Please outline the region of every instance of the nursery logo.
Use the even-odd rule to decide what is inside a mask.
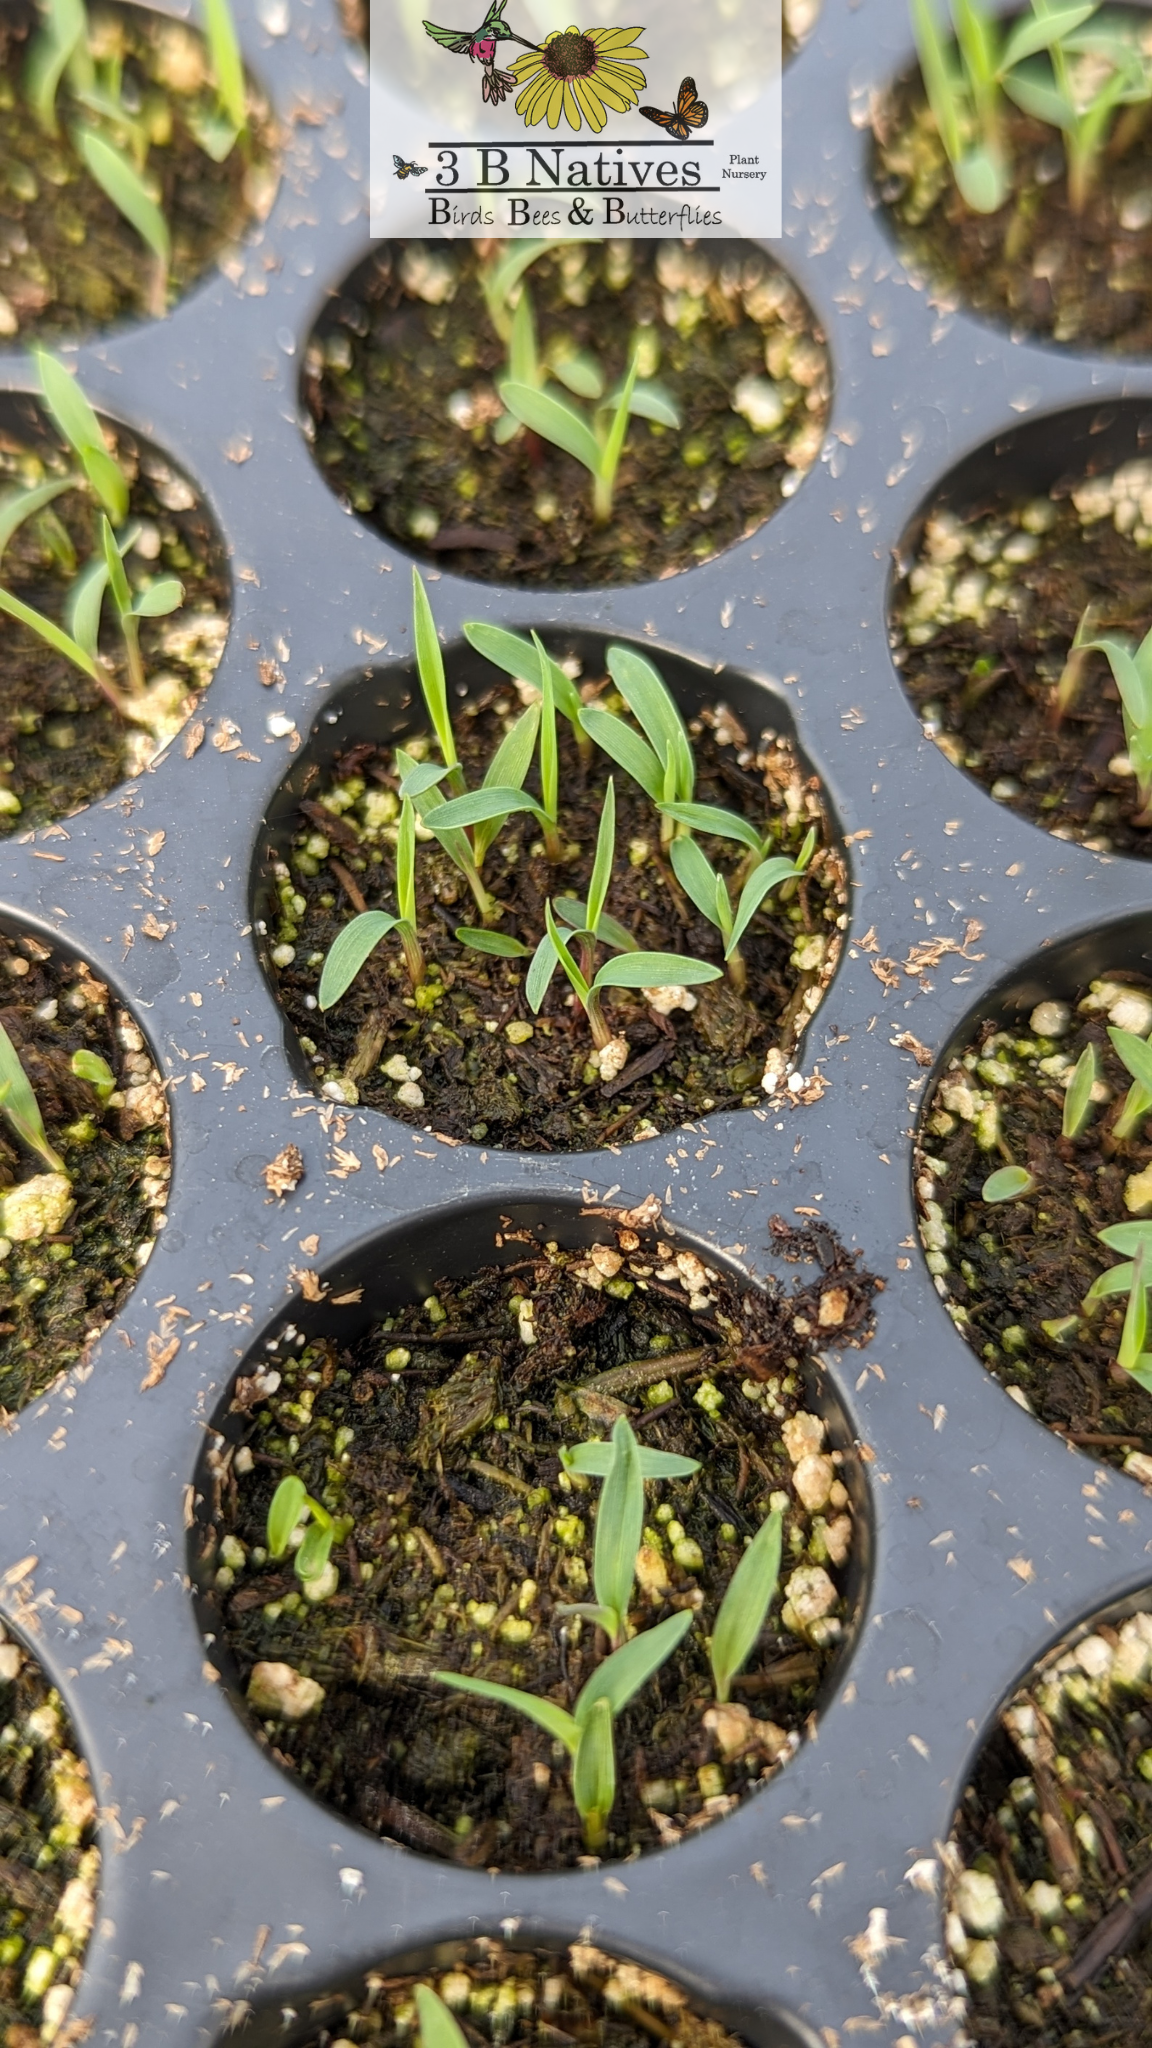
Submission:
[[[371,229],[373,236],[527,237],[777,237],[781,230],[780,124],[781,0],[751,8],[737,0],[667,0],[656,23],[567,22],[572,0],[493,0],[472,27],[426,18],[405,0],[371,0]],[[432,0],[438,12],[459,0]]]

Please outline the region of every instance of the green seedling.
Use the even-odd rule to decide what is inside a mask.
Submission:
[[[619,693],[641,729],[643,738],[622,718],[599,705],[583,706],[579,720],[588,736],[635,780],[662,812],[662,840],[667,845],[674,837],[675,823],[668,807],[692,801],[695,783],[695,765],[688,736],[674,698],[654,665],[636,650],[622,646],[610,646],[606,656],[609,673]]]
[[[981,1198],[987,1203],[994,1204],[1022,1199],[1034,1191],[1039,1184],[1033,1175],[1024,1168],[1016,1165],[1009,1165],[994,1172],[984,1181],[981,1191]]]
[[[1095,182],[1115,115],[1120,108],[1146,104],[1152,94],[1152,75],[1133,26],[1114,15],[1097,26],[1064,28],[1037,54],[1004,77],[1005,92],[1027,113],[1061,131],[1064,138],[1069,204],[1074,215],[1082,213]],[[1067,16],[1068,9],[1050,5],[1048,0],[1033,0],[1034,13],[1044,20]]]
[[[468,2039],[445,2003],[430,1986],[418,1984],[414,1989],[421,2048],[471,2048]]]
[[[635,1560],[642,1541],[644,1512],[644,1477],[641,1461],[641,1449],[627,1420],[620,1416],[614,1425],[608,1451],[608,1467],[596,1515],[593,1566],[594,1603],[565,1604],[557,1611],[581,1615],[603,1628],[614,1648],[619,1648],[628,1635],[628,1614],[635,1583]]]
[[[502,913],[501,907],[485,888],[476,864],[473,846],[464,829],[444,823],[439,814],[448,807],[438,785],[450,771],[433,763],[415,761],[405,750],[397,747],[395,758],[400,780],[401,797],[412,801],[420,822],[434,834],[443,848],[466,879],[486,926],[496,923]],[[488,790],[470,793],[481,800],[479,807],[482,818],[499,820],[507,811],[502,812],[500,802],[492,804]]]
[[[615,483],[630,415],[640,416],[677,429],[681,425],[680,413],[666,392],[638,384],[638,353],[634,348],[623,384],[599,400],[590,417],[572,404],[511,375],[498,384],[498,394],[507,410],[520,424],[567,453],[589,471],[593,484],[593,517],[598,524],[606,524],[612,516]]]
[[[488,848],[511,814],[530,813],[537,821],[542,831],[547,858],[557,864],[566,857],[558,832],[559,770],[551,664],[537,641],[542,690],[540,705],[531,705],[504,740],[487,771],[481,788],[447,801],[425,820],[434,833],[473,831],[472,854],[478,871]],[[538,733],[542,800],[538,801],[522,788]]]
[[[1065,1096],[1062,1119],[1062,1136],[1067,1139],[1074,1139],[1081,1135],[1091,1119],[1093,1107],[1092,1095],[1099,1077],[1098,1059],[1095,1046],[1091,1042],[1085,1046],[1078,1060]]]
[[[115,1076],[107,1061],[101,1055],[83,1048],[74,1053],[70,1062],[71,1073],[92,1087],[102,1107],[116,1090],[117,1084]]]
[[[714,1626],[709,1650],[717,1701],[723,1705],[729,1700],[732,1680],[745,1664],[758,1639],[778,1584],[782,1544],[782,1515],[773,1510],[741,1557],[724,1596]]]
[[[615,1453],[612,1442],[594,1438],[572,1447],[561,1447],[560,1462],[565,1472],[603,1479],[609,1475]],[[687,1478],[700,1469],[699,1461],[639,1444],[638,1451],[640,1477],[642,1481],[664,1478]]]
[[[911,0],[911,19],[928,101],[960,195],[975,212],[994,213],[1007,201],[1011,176],[1004,135],[1003,95],[1016,68],[1071,34],[1093,15],[1098,0],[1048,6],[1033,1],[1032,11],[1007,28],[977,0],[951,0],[955,40],[942,30],[932,0]]]
[[[49,1142],[39,1105],[15,1047],[6,1031],[0,1025],[0,1111],[19,1140],[42,1159],[50,1172],[68,1177],[66,1164]]]
[[[615,833],[615,779],[608,780],[598,831],[596,854],[586,903],[570,897],[557,897],[554,908],[564,923],[560,928],[565,942],[576,941],[582,974],[590,982],[594,971],[594,948],[599,942],[619,951],[637,953],[641,950],[632,935],[603,909],[604,897],[610,882]],[[532,957],[532,949],[513,937],[497,932],[458,928],[455,937],[473,950],[505,957]],[[528,987],[542,998],[559,961],[547,932],[537,948]]]
[[[670,851],[672,866],[679,883],[701,914],[719,929],[724,941],[724,957],[733,985],[740,991],[746,984],[746,966],[740,951],[741,940],[766,897],[784,882],[804,874],[816,844],[815,828],[810,829],[795,861],[779,855],[760,861],[744,883],[734,907],[726,878],[714,869],[695,839],[686,835],[673,839]]]
[[[229,0],[203,0],[204,25],[216,90],[214,106],[189,111],[188,124],[200,148],[215,162],[224,162],[238,140],[247,138],[247,95],[241,50]]]
[[[582,701],[573,683],[559,663],[543,650],[535,633],[532,642],[486,622],[465,622],[463,630],[470,645],[487,660],[513,677],[529,684],[542,694],[544,665],[548,666],[556,709],[569,723],[583,759],[589,762],[592,752],[591,743],[581,724]]]
[[[1101,1274],[1085,1296],[1083,1306],[1087,1311],[1100,1301],[1126,1294],[1128,1298],[1117,1358],[1117,1363],[1146,1389],[1152,1392],[1152,1354],[1145,1349],[1148,1335],[1148,1288],[1152,1281],[1152,1223],[1133,1222],[1108,1227],[1096,1234],[1109,1249],[1128,1256],[1124,1263]]]
[[[1108,1035],[1118,1056],[1134,1078],[1120,1113],[1113,1124],[1111,1135],[1114,1142],[1123,1142],[1152,1111],[1152,1045],[1137,1035],[1109,1025]]]
[[[1121,700],[1127,752],[1137,781],[1140,811],[1131,821],[1138,826],[1152,824],[1152,633],[1151,629],[1138,645],[1126,637],[1105,636],[1083,643],[1085,649],[1103,652],[1109,663]]]
[[[447,773],[448,785],[455,795],[464,794],[465,782],[458,758],[448,702],[443,656],[425,586],[415,566],[412,573],[413,615],[413,639],[421,688]]]
[[[317,997],[319,1009],[327,1010],[342,998],[378,944],[393,931],[400,942],[411,987],[419,987],[425,979],[426,966],[416,926],[415,861],[415,813],[411,798],[403,798],[396,845],[396,884],[398,911],[396,915],[377,910],[360,912],[339,932],[324,961]]]
[[[269,1507],[266,1533],[269,1556],[276,1561],[283,1558],[302,1519],[307,1522],[302,1541],[295,1549],[294,1569],[306,1592],[313,1598],[319,1597],[319,1586],[323,1581],[328,1591],[335,1590],[329,1579],[331,1549],[341,1533],[341,1524],[308,1494],[303,1483],[296,1475],[288,1474],[279,1482]]]
[[[489,317],[498,337],[507,345],[511,341],[514,313],[512,294],[531,265],[554,244],[543,238],[528,238],[511,243],[501,256],[481,266],[480,281]]]

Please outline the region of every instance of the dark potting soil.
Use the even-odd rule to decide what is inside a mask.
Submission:
[[[958,1811],[950,1853],[950,1945],[971,1986],[968,2033],[983,2048],[1085,2048],[1089,2042],[1143,2044],[1152,2025],[1152,1866],[1148,1854],[1152,1801],[1152,1605],[1144,1594],[1128,1619],[1099,1624],[1052,1654],[1002,1710]]]
[[[0,2028],[7,2048],[35,2048],[61,2034],[78,1981],[96,1910],[101,1854],[95,1844],[97,1804],[86,1763],[78,1754],[76,1739],[59,1695],[32,1658],[0,1628]]]
[[[350,277],[325,314],[307,352],[304,382],[318,462],[345,503],[404,546],[475,579],[534,586],[597,587],[662,577],[706,559],[757,528],[795,488],[820,451],[829,400],[828,356],[822,335],[795,287],[768,257],[742,243],[559,243],[527,271],[542,353],[584,351],[596,358],[610,390],[624,374],[637,331],[647,352],[642,371],[667,386],[681,413],[680,431],[634,417],[629,426],[610,523],[593,524],[590,475],[572,458],[524,430],[502,446],[491,435],[502,408],[493,383],[505,370],[506,350],[490,323],[480,283],[480,266],[498,259],[502,244],[385,243]]]
[[[19,832],[66,817],[149,765],[163,742],[155,732],[125,721],[90,679],[27,627],[5,617],[0,675],[0,834]],[[141,621],[140,641],[148,683],[170,682],[170,706],[160,730],[170,737],[180,729],[215,671],[227,636],[230,590],[225,547],[192,485],[157,453],[118,427],[113,431],[116,457],[131,482],[129,523],[139,522],[140,533],[125,566],[135,591],[164,575],[178,576],[186,591],[182,608],[165,618]],[[62,625],[69,589],[98,544],[98,503],[87,487],[65,493],[17,529],[4,551],[0,579],[11,593]],[[28,405],[28,435],[9,417],[0,429],[0,486],[25,488],[76,471],[75,461]],[[128,688],[123,649],[106,603],[100,651],[122,687]]]
[[[85,965],[52,955],[40,940],[0,937],[0,1023],[13,1042],[38,1101],[50,1144],[65,1160],[73,1205],[63,1217],[51,1214],[51,1203],[61,1206],[60,1191],[47,1186],[49,1231],[39,1238],[16,1239],[5,1208],[14,1188],[50,1174],[47,1165],[0,1120],[0,1233],[0,1348],[0,1410],[13,1413],[39,1394],[64,1370],[88,1371],[87,1352],[125,1299],[151,1250],[166,1205],[170,1172],[169,1120],[164,1088],[137,1027]],[[72,1056],[84,1048],[106,1060],[117,1082],[116,1091],[103,1106],[93,1085],[72,1073]],[[151,1353],[143,1371],[156,1367]]]
[[[821,1273],[793,1289],[745,1287],[623,1223],[586,1253],[539,1246],[527,1233],[497,1239],[513,1262],[450,1281],[345,1345],[334,1331],[293,1350],[294,1331],[235,1388],[239,1441],[212,1458],[216,1515],[204,1561],[213,1629],[222,1627],[263,1742],[320,1797],[374,1832],[472,1866],[541,1870],[577,1863],[584,1847],[565,1760],[534,1722],[436,1685],[434,1671],[454,1668],[570,1704],[606,1651],[597,1629],[557,1613],[557,1603],[589,1598],[598,1482],[570,1479],[558,1463],[560,1446],[607,1435],[616,1416],[627,1412],[643,1444],[700,1460],[692,1480],[649,1482],[633,1618],[647,1625],[689,1607],[699,1624],[618,1721],[618,1793],[604,1854],[615,1857],[673,1842],[733,1808],[793,1750],[842,1639],[844,1600],[837,1581],[854,1539],[849,1496],[806,1398],[811,1347],[867,1340],[877,1283],[824,1227],[798,1233],[774,1218],[774,1241],[785,1257],[815,1261]],[[705,1639],[742,1548],[774,1506],[785,1515],[782,1580],[760,1639],[735,1687],[736,1706],[714,1710]],[[265,1521],[275,1487],[288,1469],[353,1529],[337,1553],[339,1591],[310,1606],[287,1564],[267,1559]],[[276,1705],[285,1678],[297,1692],[293,1719]]]
[[[692,2011],[682,1990],[657,1973],[609,1956],[585,1940],[559,1953],[542,1949],[513,1949],[482,1937],[468,1944],[442,1944],[437,1953],[437,1968],[420,1975],[376,1972],[358,2000],[337,1996],[311,2004],[319,2028],[301,2048],[325,2048],[336,2037],[381,2048],[398,2048],[411,2039],[416,2023],[415,1986],[425,1983],[439,1994],[455,2014],[470,2044],[492,2041],[496,2048],[530,2048],[544,2039],[558,2048],[570,2040],[581,2048],[648,2048],[653,2038],[675,2048],[738,2048],[738,2040],[714,2021]]]
[[[430,971],[424,989],[414,997],[397,942],[383,941],[340,1002],[323,1014],[315,1005],[323,959],[340,929],[357,908],[394,905],[395,779],[391,748],[356,743],[337,763],[335,780],[314,783],[303,804],[290,863],[274,867],[280,912],[275,939],[296,957],[275,970],[278,995],[320,1084],[338,1099],[383,1108],[416,1127],[512,1149],[567,1150],[654,1135],[705,1111],[760,1104],[766,1052],[776,1046],[790,1053],[832,975],[846,918],[843,860],[831,845],[817,785],[786,740],[767,734],[756,749],[723,706],[690,728],[698,767],[697,801],[721,804],[773,829],[778,852],[796,853],[811,823],[823,841],[803,879],[771,894],[743,943],[749,975],[743,995],[726,978],[690,991],[695,1007],[660,1016],[641,992],[613,991],[605,1003],[607,1020],[629,1043],[629,1064],[606,1085],[587,1063],[593,1047],[586,1019],[558,972],[537,1018],[523,994],[525,961],[471,953],[454,939],[455,928],[475,922],[475,909],[463,878],[434,840],[417,847],[418,924]],[[566,721],[559,720],[561,839],[576,852],[559,867],[547,863],[534,821],[512,817],[487,856],[484,883],[508,909],[499,929],[534,947],[543,932],[546,895],[584,896],[611,763],[599,753],[585,770]],[[648,949],[722,962],[721,936],[683,896],[661,851],[659,818],[644,792],[616,769],[617,857],[606,909]],[[467,705],[457,716],[457,742],[470,787],[477,787],[507,725],[522,708],[510,683]],[[725,872],[735,871],[732,844],[704,840],[710,858]]]
[[[914,560],[904,563],[892,605],[893,657],[927,732],[946,755],[1009,807],[1045,829],[1099,851],[1147,857],[1152,850],[1152,816],[1147,823],[1126,749],[1120,697],[1104,655],[1079,655],[1080,676],[1066,712],[1056,713],[1057,688],[1085,607],[1092,604],[1092,631],[1141,639],[1152,623],[1152,525],[1145,518],[1142,499],[1152,515],[1152,464],[1139,459],[1106,476],[1092,477],[1054,497],[998,501],[963,522],[945,511],[930,515]]]
[[[149,315],[158,310],[154,302],[154,260],[144,243],[92,178],[68,138],[66,117],[57,135],[48,135],[23,97],[23,70],[38,16],[30,0],[11,0],[0,15],[0,336],[46,340]],[[264,105],[249,97],[254,146],[248,158],[240,145],[219,165],[198,146],[188,125],[188,115],[213,107],[204,41],[189,28],[145,8],[99,6],[91,9],[89,43],[100,58],[122,53],[125,101],[138,103],[155,139],[148,154],[148,173],[159,182],[159,202],[168,222],[173,247],[166,302],[173,304],[242,231],[248,219],[269,211],[277,180],[271,157],[274,139]],[[67,117],[67,86],[63,86],[58,111]]]
[[[1014,1031],[986,1022],[945,1073],[925,1107],[917,1156],[922,1238],[942,1296],[958,1330],[1004,1387],[1020,1390],[1041,1420],[1094,1457],[1152,1480],[1152,1396],[1115,1362],[1127,1297],[1117,1296],[1084,1312],[1082,1300],[1098,1274],[1120,1262],[1095,1233],[1152,1209],[1152,1179],[1142,1181],[1152,1160],[1149,1121],[1118,1144],[1111,1133],[1132,1081],[1106,1035],[1109,1021],[1146,1037],[1152,1028],[1151,985],[1140,976],[1119,972],[1091,985],[1076,1005],[1046,1004],[1031,1013],[1049,1033],[1022,1019]],[[1065,1080],[1088,1043],[1096,1046],[1101,1083],[1110,1093],[1077,1139],[1061,1136]],[[1028,1168],[1039,1186],[1017,1202],[987,1204],[980,1195],[988,1174],[1009,1162]]]
[[[1061,140],[1056,130],[1007,107],[1004,125],[1007,149],[1014,170],[1012,194],[1005,206],[991,216],[971,212],[958,193],[917,73],[897,86],[874,117],[876,137],[873,174],[902,254],[944,297],[1011,326],[1013,332],[1128,355],[1144,355],[1152,344],[1152,136],[1147,127],[1147,108],[1131,109],[1112,132],[1118,151],[1106,152],[1098,181],[1079,216],[1070,209]]]

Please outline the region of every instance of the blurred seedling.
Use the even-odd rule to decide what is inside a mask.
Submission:
[[[307,1524],[294,1552],[294,1570],[309,1601],[318,1602],[331,1596],[338,1582],[336,1568],[330,1561],[333,1544],[348,1532],[345,1525],[308,1494],[303,1482],[297,1475],[288,1474],[279,1482],[269,1507],[266,1530],[268,1554],[274,1561],[285,1557],[303,1520]]]
[[[0,1025],[0,1111],[15,1135],[23,1144],[38,1155],[50,1172],[69,1178],[65,1162],[49,1142],[39,1104],[12,1040]]]

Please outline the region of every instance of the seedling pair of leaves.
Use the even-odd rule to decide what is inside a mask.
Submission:
[[[297,1576],[306,1588],[324,1576],[329,1564],[331,1551],[339,1533],[336,1519],[307,1493],[303,1481],[293,1474],[288,1474],[279,1482],[270,1504],[267,1519],[267,1546],[270,1557],[277,1560],[286,1555],[292,1538],[302,1519],[308,1520],[303,1539],[295,1550],[294,1567]]]
[[[0,500],[0,555],[19,526],[45,510],[60,493],[86,483],[97,502],[96,547],[91,560],[74,580],[65,605],[66,630],[0,586],[0,609],[20,621],[93,681],[123,716],[148,723],[148,709],[142,701],[147,683],[139,646],[139,619],[167,616],[181,605],[185,590],[176,578],[162,577],[134,595],[125,570],[125,559],[139,528],[123,525],[129,509],[129,487],[122,470],[107,450],[98,419],[76,380],[47,351],[38,352],[37,365],[44,404],[78,460],[81,472],[28,489],[8,492]],[[124,648],[130,688],[121,691],[99,651],[99,636],[104,604],[110,598]]]
[[[696,840],[688,835],[674,838],[669,854],[679,883],[701,914],[719,929],[725,943],[724,957],[737,987],[744,986],[745,972],[739,946],[751,922],[767,896],[785,881],[799,878],[807,868],[816,844],[815,828],[811,828],[795,860],[782,855],[757,859],[733,906],[728,880],[713,867]],[[671,805],[672,816],[697,828],[740,840],[759,852],[759,840],[753,829],[737,830],[746,822],[709,806]]]
[[[1152,1280],[1152,1224],[1136,1221],[1107,1227],[1097,1234],[1108,1249],[1126,1256],[1125,1262],[1102,1273],[1093,1284],[1083,1302],[1086,1310],[1103,1300],[1126,1294],[1128,1299],[1117,1357],[1118,1364],[1147,1391],[1152,1392],[1152,1351],[1148,1351],[1148,1290]]]

